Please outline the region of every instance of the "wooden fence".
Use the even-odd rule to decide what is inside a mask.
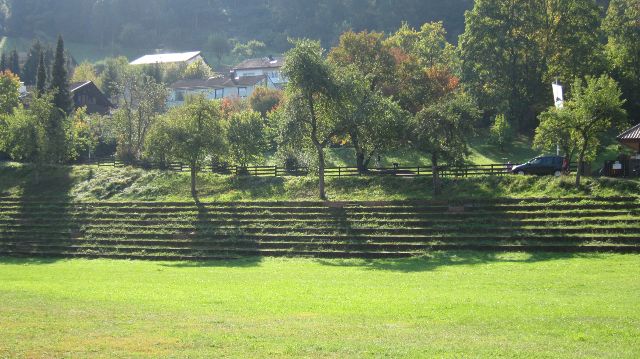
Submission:
[[[307,176],[310,172],[308,167],[287,168],[279,166],[230,166],[210,165],[198,170],[211,173],[241,176],[265,177]],[[433,175],[433,170],[431,166],[396,166],[392,167],[372,168],[363,173],[359,172],[357,167],[325,167],[325,176],[330,177],[379,176],[416,177]],[[470,164],[459,166],[443,166],[439,167],[440,176],[444,178],[474,177],[481,176],[501,176],[511,173],[511,169],[517,164],[498,164],[476,165]],[[150,169],[158,169],[176,172],[186,172],[190,170],[189,166],[183,163],[176,162],[163,164],[143,161],[138,161],[127,164],[135,167]],[[102,158],[84,162],[86,164],[96,165],[100,167],[123,167],[127,165],[123,162],[114,158]],[[571,164],[570,171],[575,173],[576,169],[575,164]]]

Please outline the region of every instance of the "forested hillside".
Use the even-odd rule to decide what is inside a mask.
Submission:
[[[255,0],[248,1],[222,0],[0,0],[0,31],[11,37],[33,38],[37,36],[50,38],[61,32],[68,41],[97,44],[102,47],[184,48],[202,48],[212,34],[244,40],[255,39],[262,41],[275,50],[283,50],[288,46],[287,37],[304,37],[321,39],[325,45],[334,44],[341,33],[348,29],[363,30],[393,31],[404,21],[415,26],[432,21],[443,21],[450,35],[450,40],[455,40],[464,29],[464,11],[472,7],[473,0]]]

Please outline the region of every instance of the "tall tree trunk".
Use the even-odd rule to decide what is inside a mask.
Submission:
[[[197,198],[196,184],[197,178],[197,171],[196,164],[195,162],[191,162],[190,166],[191,178],[191,194],[193,198]]]
[[[581,177],[583,168],[584,158],[587,146],[585,140],[585,145],[584,143],[582,147],[579,156],[577,166],[576,183],[576,187],[580,187],[581,181]]]
[[[353,130],[349,132],[352,144],[353,144],[356,153],[356,157],[357,167],[358,173],[362,174],[366,172],[365,159],[364,149],[360,145],[358,136],[357,132]]]
[[[439,173],[438,162],[438,158],[436,154],[432,154],[432,166],[433,188],[433,192],[434,196],[436,196],[440,194],[440,184]]]
[[[321,145],[316,145],[318,153],[319,185],[319,195],[321,200],[326,200],[325,183],[325,164],[324,149]]]

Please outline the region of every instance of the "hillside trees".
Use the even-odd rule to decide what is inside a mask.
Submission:
[[[465,33],[460,37],[459,50],[462,62],[463,80],[466,86],[480,101],[481,107],[490,113],[500,112],[520,121],[516,124],[525,130],[535,127],[536,114],[544,107],[547,96],[547,83],[553,78],[559,77],[561,81],[571,82],[575,78],[591,74],[598,75],[602,70],[602,58],[599,51],[599,13],[594,0],[530,0],[524,1],[502,0],[477,0],[472,11],[467,12]]]
[[[640,20],[640,0],[611,0],[603,26],[609,41],[606,47],[606,54],[615,79],[620,83],[624,96],[627,100],[625,106],[631,118],[639,119],[640,113],[640,69]]]

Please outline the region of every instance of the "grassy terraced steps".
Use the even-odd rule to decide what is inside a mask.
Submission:
[[[602,251],[621,252],[640,252],[640,200],[635,197],[608,197],[548,199],[544,198],[456,201],[450,204],[436,201],[350,202],[225,202],[215,203],[169,202],[65,202],[43,199],[25,200],[15,197],[0,197],[0,255],[105,258],[158,259],[224,259],[251,256],[305,256],[329,258],[381,258],[415,256],[434,250],[543,251],[582,252]]]

